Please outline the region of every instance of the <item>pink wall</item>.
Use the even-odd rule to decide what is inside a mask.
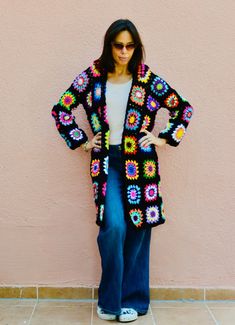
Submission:
[[[0,285],[30,285],[43,284],[63,286],[74,285],[95,285],[99,283],[100,263],[96,241],[98,228],[95,222],[95,213],[89,171],[89,156],[80,149],[71,151],[57,132],[50,112],[53,105],[72,82],[73,78],[100,55],[104,33],[111,22],[119,18],[129,18],[135,23],[141,34],[147,53],[146,63],[190,102],[195,109],[195,114],[185,137],[177,148],[166,146],[158,150],[167,221],[164,225],[154,228],[151,245],[151,285],[174,286],[201,286],[230,287],[235,286],[235,224],[232,179],[234,171],[232,167],[232,119],[234,115],[232,58],[234,59],[232,37],[234,26],[234,1],[202,0],[163,0],[97,1],[59,0],[23,1],[16,0],[2,3],[1,28],[1,38],[3,45],[1,65],[1,169],[0,258]],[[166,109],[161,109],[156,122],[156,134],[164,127],[168,116]],[[83,111],[78,118],[80,125],[91,135]]]

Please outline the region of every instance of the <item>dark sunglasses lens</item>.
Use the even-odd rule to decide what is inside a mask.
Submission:
[[[114,43],[114,47],[119,50],[123,49],[123,45],[118,43]]]
[[[121,50],[123,49],[124,45],[119,43],[113,43],[113,45],[116,49]],[[133,43],[134,44],[130,44],[126,45],[126,49],[129,50],[133,50],[135,48],[135,44]]]
[[[135,44],[128,44],[127,46],[126,44],[126,49],[129,50],[133,50],[135,48]]]

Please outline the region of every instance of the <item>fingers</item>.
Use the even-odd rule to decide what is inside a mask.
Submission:
[[[153,143],[153,140],[147,136],[143,136],[139,141],[140,145],[143,146],[147,146]]]
[[[150,132],[149,131],[145,129],[141,129],[140,132],[143,132],[147,134],[152,133]]]
[[[139,143],[141,143],[146,140],[150,138],[146,135],[146,136],[141,137],[141,140],[140,138]]]
[[[93,144],[93,146],[97,148],[101,148],[101,132],[98,132],[94,137],[92,140]]]
[[[146,147],[150,145],[151,144],[155,144],[156,140],[155,142],[155,136],[150,132],[144,129],[140,131],[146,133],[146,135],[145,135],[139,140],[139,144],[144,147]]]
[[[147,145],[151,144],[152,142],[153,144],[153,137],[148,135],[144,136],[139,140],[139,142],[140,144],[144,146]]]
[[[141,146],[145,147],[151,145],[149,144],[153,144],[153,141],[149,139],[147,139],[141,143]]]

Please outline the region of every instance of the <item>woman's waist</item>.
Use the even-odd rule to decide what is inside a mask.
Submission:
[[[112,152],[116,151],[119,152],[117,151],[121,151],[121,144],[109,144],[109,151],[114,151]]]
[[[121,151],[122,149],[121,144],[110,144],[109,147],[109,156],[112,158],[121,158]]]

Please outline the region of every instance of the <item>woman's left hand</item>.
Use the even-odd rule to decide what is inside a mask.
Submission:
[[[140,144],[145,147],[146,146],[151,145],[149,144],[154,144],[155,146],[160,147],[164,146],[166,143],[166,139],[164,139],[156,137],[150,132],[145,129],[143,129],[139,132],[143,132],[147,134],[146,135],[142,137],[139,141]]]

